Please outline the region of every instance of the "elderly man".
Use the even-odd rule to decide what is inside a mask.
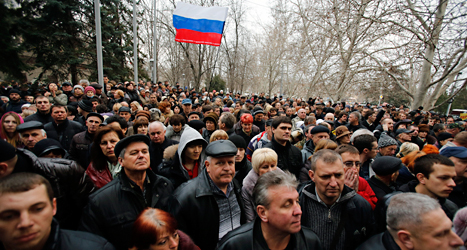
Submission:
[[[241,192],[238,183],[234,181],[235,169],[235,156],[237,153],[237,148],[231,141],[225,140],[219,140],[209,144],[206,148],[206,155],[208,156],[205,162],[205,170],[197,177],[181,185],[174,193],[170,206],[170,210],[177,220],[180,230],[188,234],[199,247],[204,250],[214,250],[218,241],[227,233],[245,223],[246,220]]]
[[[306,116],[306,110],[304,109],[300,109],[297,111],[297,115],[296,117],[292,119],[292,131],[296,129],[297,128],[296,123],[299,121],[303,121],[304,123]]]
[[[38,121],[31,121],[23,123],[17,126],[16,130],[19,132],[21,140],[26,149],[32,151],[36,143],[43,139],[47,138],[47,136],[46,132],[42,123]]]
[[[310,129],[310,130],[307,135],[309,139],[305,144],[304,148],[301,150],[303,163],[306,163],[309,157],[313,155],[315,148],[315,147],[319,141],[325,139],[329,139],[330,137],[330,131],[327,127],[320,125],[313,127],[306,127]]]
[[[169,197],[173,191],[173,187],[170,181],[164,177],[154,174],[150,169],[149,145],[150,141],[148,137],[144,135],[133,135],[120,140],[117,144],[114,151],[122,168],[118,177],[89,197],[89,204],[84,210],[81,222],[80,229],[89,232],[99,235],[105,238],[119,249],[129,249],[129,236],[132,225],[141,212],[148,207],[163,209],[167,209],[167,204]]]
[[[383,233],[374,236],[360,246],[357,250],[396,250],[400,249],[405,250],[438,250],[442,249],[444,250],[459,249],[463,244],[463,240],[452,231],[452,221],[445,215],[438,202],[426,195],[413,193],[404,193],[393,196],[389,204],[387,211],[387,230]]]
[[[179,142],[170,139],[166,137],[166,127],[162,122],[156,121],[149,124],[148,132],[151,140],[149,147],[151,160],[151,168],[156,174],[159,166],[162,162],[163,158],[163,153],[166,148],[170,146],[178,144]]]
[[[86,127],[87,127],[86,131],[81,132],[73,136],[69,152],[71,159],[76,161],[86,170],[90,162],[89,158],[90,156],[90,152],[89,147],[93,140],[94,135],[98,129],[100,125],[104,120],[103,116],[97,113],[92,112],[87,115],[86,120]]]
[[[396,140],[384,133],[382,133],[378,141],[378,146],[379,152],[377,153],[375,158],[378,158],[384,156],[394,156],[397,152],[398,144]]]
[[[324,249],[354,249],[371,236],[374,225],[374,221],[370,204],[352,189],[344,185],[345,177],[344,165],[341,157],[337,152],[327,149],[322,149],[313,155],[309,174],[312,181],[308,182],[300,191],[300,204],[303,210],[301,221],[303,226],[309,227],[317,234],[320,239]]]
[[[53,121],[53,119],[51,116],[50,107],[51,109],[51,104],[48,98],[44,96],[40,96],[36,97],[35,102],[37,108],[37,112],[36,113],[29,116],[24,119],[25,122],[33,121],[37,121],[43,123],[41,124],[45,124]]]
[[[51,185],[45,178],[37,174],[31,173],[16,173],[4,178],[0,180],[0,249],[48,250],[49,249],[59,250],[76,249],[98,249],[111,250],[115,249],[108,241],[101,237],[88,233],[65,230],[61,229],[59,224],[53,217],[57,211],[57,202]]]
[[[361,114],[357,111],[353,111],[355,112],[350,113],[348,120],[350,122],[346,125],[350,132],[352,132],[352,133],[359,129],[364,128],[366,128],[361,124],[360,119],[361,121]]]
[[[322,249],[318,237],[310,229],[301,227],[300,221],[302,212],[298,200],[299,196],[296,190],[298,183],[296,179],[292,174],[279,171],[271,171],[261,176],[258,180],[253,192],[254,201],[257,206],[256,209],[258,216],[254,222],[242,226],[234,230],[226,235],[219,244],[218,250],[235,250],[239,249],[246,250],[292,249],[296,250],[313,249],[313,250]]]

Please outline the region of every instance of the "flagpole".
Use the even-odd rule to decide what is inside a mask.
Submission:
[[[153,34],[154,32],[153,38],[154,42],[153,53],[153,59],[154,57],[153,64],[153,84],[156,84],[157,82],[157,41],[157,11],[156,6],[157,1],[155,0],[154,1],[154,25],[153,30],[154,28]]]
[[[135,86],[138,86],[138,52],[137,47],[138,43],[137,24],[136,19],[137,17],[136,0],[133,0],[133,24],[134,44],[134,78]]]
[[[100,8],[100,2],[99,0],[95,0],[94,2],[95,14],[95,18],[96,38],[96,45],[97,63],[98,79],[98,83],[104,88],[103,72],[102,43],[101,29]]]

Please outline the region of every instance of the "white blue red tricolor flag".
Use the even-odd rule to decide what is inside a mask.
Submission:
[[[211,45],[214,46],[220,46],[224,27],[228,11],[228,7],[205,7],[193,5],[182,2],[178,2],[173,14],[173,23],[176,30],[176,34],[175,41],[180,42]]]

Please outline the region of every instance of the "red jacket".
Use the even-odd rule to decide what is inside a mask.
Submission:
[[[359,177],[359,189],[357,193],[370,203],[371,206],[374,211],[374,209],[378,200],[374,192],[371,188],[367,181],[364,178],[360,177]]]
[[[96,170],[93,166],[92,162],[91,162],[88,167],[86,171],[86,173],[91,179],[95,186],[100,189],[101,188],[108,183],[113,180],[112,176],[107,166],[106,166],[104,170]]]

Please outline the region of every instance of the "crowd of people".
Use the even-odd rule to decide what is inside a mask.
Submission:
[[[167,82],[116,82],[104,77],[104,86],[84,80],[75,85],[68,83],[32,84],[2,83],[0,115],[0,249],[200,249],[204,250],[255,249],[321,249],[325,250],[408,249],[465,249],[467,238],[467,123],[458,118],[425,111],[422,106],[415,110],[384,103],[380,105],[325,101],[318,97],[303,99],[258,93],[249,95],[219,91],[196,90]]]

